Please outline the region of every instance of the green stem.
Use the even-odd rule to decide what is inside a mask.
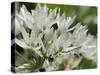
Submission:
[[[26,58],[17,51],[15,49],[15,53],[19,55],[23,60],[29,63],[33,64],[35,64],[31,62]]]

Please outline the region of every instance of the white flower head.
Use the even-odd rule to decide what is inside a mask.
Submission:
[[[20,38],[16,37],[15,40],[16,44],[17,44],[25,50],[30,49],[37,53],[38,55],[44,59],[44,63],[42,64],[41,68],[45,68],[47,72],[48,71],[61,70],[58,68],[65,69],[71,69],[77,67],[80,62],[82,59],[84,57],[88,59],[91,59],[92,61],[96,61],[96,38],[94,38],[94,36],[89,34],[86,25],[84,26],[79,23],[77,24],[72,27],[70,26],[72,25],[74,21],[76,16],[70,17],[71,16],[67,17],[66,16],[65,14],[61,15],[60,14],[60,9],[57,8],[53,9],[49,9],[46,5],[42,6],[40,5],[42,4],[38,4],[35,9],[32,9],[31,12],[28,11],[25,5],[22,5],[22,6],[19,13],[17,13],[15,17],[15,21],[16,35],[19,35],[20,32],[22,35],[22,37]],[[79,55],[79,58],[76,58],[75,53],[78,57]],[[61,66],[62,64],[63,68]],[[28,29],[29,31],[26,30]]]

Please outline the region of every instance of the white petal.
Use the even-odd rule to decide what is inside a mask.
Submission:
[[[42,8],[41,4],[37,4],[36,8],[34,9],[37,10],[38,10]]]
[[[34,24],[34,20],[32,16],[25,6],[23,5],[21,9],[21,11],[19,15],[18,16],[25,22],[27,27],[31,29],[32,28],[32,24]]]
[[[67,30],[69,28],[74,21],[76,17],[75,15],[74,17],[70,18],[72,17],[67,17],[66,26]]]
[[[22,26],[21,30],[24,40],[28,45],[29,43],[29,32],[28,34],[23,26]]]
[[[74,47],[70,47],[64,50],[64,52],[75,51],[73,50],[79,48],[80,47],[76,47],[72,46]]]
[[[40,45],[39,47],[33,48],[31,49],[35,50],[39,50],[41,47]]]
[[[29,47],[25,42],[20,40],[16,38],[15,41],[15,43],[19,45],[21,47],[25,49],[29,48]]]
[[[20,17],[19,19],[16,15],[15,20],[15,34],[18,34],[20,32],[21,26],[21,22]]]
[[[56,17],[57,9],[56,7],[55,9],[51,10],[49,14],[49,18],[55,18]]]

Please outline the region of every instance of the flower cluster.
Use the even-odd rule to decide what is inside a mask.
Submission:
[[[78,66],[82,59],[84,57],[91,60],[92,60],[95,64],[97,60],[96,56],[96,38],[92,35],[88,33],[88,30],[86,25],[81,25],[81,23],[77,23],[76,25],[72,25],[75,20],[76,16],[70,17],[72,16],[66,17],[66,15],[64,12],[61,16],[60,11],[61,10],[57,8],[53,9],[47,9],[49,8],[45,5],[41,6],[43,5],[38,4],[35,9],[31,10],[31,13],[29,12],[25,6],[26,5],[22,5],[20,12],[16,13],[15,16],[15,43],[22,48],[23,48],[27,55],[28,56],[32,56],[31,60],[27,59],[27,62],[23,63],[25,64],[17,65],[16,70],[16,71],[20,72],[24,70],[24,72],[39,71],[52,71],[63,70],[67,70],[75,68]],[[15,51],[15,52],[21,56],[17,51],[17,47]],[[22,56],[26,58],[28,57],[24,56]],[[30,54],[27,53],[30,52]]]

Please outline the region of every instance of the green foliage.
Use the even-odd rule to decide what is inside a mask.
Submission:
[[[82,60],[79,65],[75,68],[73,68],[73,70],[78,69],[89,69],[96,68],[97,67],[96,63],[95,63],[91,60],[86,58],[82,58]]]
[[[19,53],[16,49],[15,53],[16,53],[15,57],[16,55],[16,61],[15,59],[16,63],[15,65],[18,66],[22,65],[26,63],[27,64],[29,64],[28,70],[29,68],[31,72],[33,72],[37,69],[41,68],[42,64],[43,66],[44,58],[39,56],[38,54],[31,50],[25,50],[23,54]],[[21,70],[27,69],[27,67],[26,67],[23,69]],[[17,68],[17,67],[16,66],[16,68]]]

